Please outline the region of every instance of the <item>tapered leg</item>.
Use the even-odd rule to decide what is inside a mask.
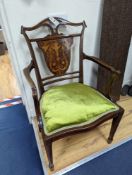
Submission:
[[[112,124],[109,136],[107,142],[110,144],[113,140],[114,135],[120,122],[124,112],[124,110],[120,110],[122,111],[118,114],[118,116],[113,118]]]
[[[52,149],[52,142],[53,141],[49,140],[44,142],[47,155],[49,163],[49,168],[52,170],[54,170],[53,158]]]

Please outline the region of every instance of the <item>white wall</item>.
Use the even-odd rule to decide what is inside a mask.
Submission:
[[[20,33],[20,29],[21,25],[27,26],[31,26],[35,24],[39,21],[46,17],[50,13],[57,13],[64,12],[68,15],[68,19],[74,22],[78,22],[84,20],[85,20],[87,24],[87,28],[85,34],[85,38],[84,51],[90,55],[98,55],[99,41],[100,26],[100,22],[101,18],[100,17],[102,4],[102,0],[82,0],[84,1],[76,0],[55,0],[57,1],[49,0],[10,0],[0,0],[1,4],[2,24],[5,31],[6,37],[8,44],[9,50],[12,56],[12,62],[17,75],[20,86],[29,116],[34,116],[33,103],[32,104],[31,92],[28,84],[23,75],[23,68],[28,64],[30,60],[29,51],[26,45],[25,41],[23,37]],[[94,66],[90,63],[85,63],[85,83],[95,84],[97,80],[91,82],[91,72]]]
[[[129,49],[127,61],[126,68],[124,76],[123,85],[128,84],[128,85],[132,85],[132,37],[131,39],[130,48]]]
[[[0,42],[3,41],[4,41],[3,33],[1,27],[0,29]],[[1,25],[1,18],[0,20],[0,27]]]

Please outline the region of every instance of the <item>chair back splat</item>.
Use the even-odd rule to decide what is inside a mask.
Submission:
[[[31,57],[34,67],[37,79],[40,95],[42,95],[45,90],[45,86],[46,86],[53,83],[70,79],[76,79],[78,78],[80,83],[83,83],[83,40],[84,30],[86,26],[85,21],[78,23],[73,23],[63,19],[62,18],[54,17],[57,23],[57,25],[53,24],[49,18],[47,18],[39,23],[31,27],[26,27],[22,26],[21,28],[21,32],[24,36],[26,40],[28,47],[30,51]],[[74,38],[79,38],[79,63],[78,70],[73,71],[69,71],[70,63],[75,64],[75,63],[71,61],[72,50],[75,50],[72,46],[74,41]],[[46,70],[50,71],[51,75],[44,75],[44,77],[42,77],[38,63],[37,58],[33,44],[36,44],[37,48],[37,50],[41,51],[41,55],[44,59],[45,65],[47,66]],[[46,36],[38,37],[32,37],[27,33],[30,33],[39,29],[43,27],[44,32],[47,28],[48,33]],[[82,29],[78,32],[68,32],[70,31],[70,27]]]

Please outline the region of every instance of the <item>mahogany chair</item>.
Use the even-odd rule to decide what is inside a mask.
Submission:
[[[52,171],[54,167],[53,161],[52,146],[52,142],[70,135],[79,133],[93,129],[104,122],[108,120],[113,119],[109,137],[108,138],[108,143],[112,142],[114,135],[125,110],[114,102],[112,98],[111,93],[112,86],[114,82],[118,77],[120,75],[120,71],[117,70],[103,62],[99,59],[91,56],[86,55],[83,51],[83,40],[84,30],[86,27],[85,21],[78,23],[73,23],[58,17],[53,17],[56,21],[55,25],[49,18],[48,18],[31,27],[21,27],[21,32],[24,36],[26,40],[31,56],[31,62],[28,67],[25,68],[24,71],[25,76],[31,87],[38,124],[39,129],[42,135],[47,155],[49,162],[49,167]],[[107,91],[107,94],[101,94],[98,90],[91,87],[83,84],[84,80],[83,74],[83,61],[86,60],[91,61],[108,70],[111,74],[111,78],[106,87]],[[43,35],[47,32],[49,33],[46,35],[36,37],[37,33],[29,36],[29,32],[30,33],[40,29],[44,29]],[[73,59],[77,55],[72,53],[77,48],[78,56],[78,61],[79,64],[78,69],[73,71],[73,68],[77,62]],[[37,83],[37,88],[30,74],[33,69],[35,71]],[[48,72],[48,75],[43,77],[41,72],[42,68]],[[41,70],[40,69],[40,62],[38,65],[38,57],[42,57]],[[36,51],[41,53],[40,55],[36,54]],[[78,47],[75,47],[77,42],[78,43]],[[70,30],[73,26],[74,30]],[[80,31],[76,30],[78,27]],[[73,67],[71,65],[73,63]],[[57,82],[59,83],[57,86]]]

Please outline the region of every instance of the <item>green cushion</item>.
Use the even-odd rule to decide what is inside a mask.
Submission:
[[[80,126],[86,124],[88,124],[96,120],[105,114],[118,110],[118,107],[110,101],[100,93],[94,89],[86,85],[79,83],[72,83],[70,84],[63,85],[59,86],[56,86],[51,88],[43,94],[43,95],[40,102],[40,108],[43,120],[44,128],[46,134],[48,135],[61,130],[75,126]]]

